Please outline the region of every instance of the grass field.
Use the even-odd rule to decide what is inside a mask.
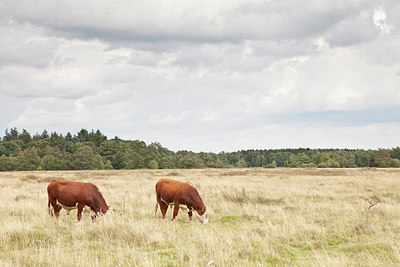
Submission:
[[[301,266],[388,266],[400,265],[400,170],[396,169],[203,169],[199,170],[160,170],[0,172],[0,266],[202,266],[206,266],[212,259],[216,266],[296,265]],[[92,222],[90,216],[84,214],[81,222],[76,224],[76,210],[67,215],[63,209],[59,221],[48,216],[46,186],[52,179],[63,179],[96,183],[107,202],[115,209],[114,214],[102,217]],[[211,212],[209,224],[201,224],[194,216],[194,222],[189,225],[187,213],[180,211],[176,221],[172,223],[162,221],[160,211],[154,216],[155,196],[154,184],[163,177],[193,182]],[[368,207],[370,199],[381,200],[370,211],[367,224]],[[168,220],[173,216],[170,208],[167,214]]]

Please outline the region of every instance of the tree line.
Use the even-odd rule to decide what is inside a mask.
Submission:
[[[5,131],[4,137],[0,138],[0,171],[29,170],[74,170],[97,169],[163,169],[186,168],[234,168],[257,167],[273,168],[280,167],[296,168],[300,167],[337,168],[368,167],[400,167],[400,147],[389,149],[366,150],[360,149],[311,149],[307,148],[289,149],[275,149],[245,150],[234,152],[222,152],[218,153],[206,152],[197,153],[190,151],[183,150],[175,152],[164,147],[159,143],[152,143],[148,145],[144,142],[139,140],[123,140],[117,137],[109,139],[99,130],[90,130],[82,129],[75,135],[68,133],[64,135],[54,132],[49,133],[46,129],[40,134],[32,135],[24,129],[20,133],[16,127]]]

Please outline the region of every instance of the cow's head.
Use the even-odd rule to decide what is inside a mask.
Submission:
[[[195,209],[194,211],[198,219],[204,224],[208,223],[208,215],[206,206],[205,206],[201,209]]]
[[[106,214],[108,210],[109,211],[110,210],[111,212],[110,207],[111,206],[106,205],[106,206],[101,208],[100,211],[101,214]]]

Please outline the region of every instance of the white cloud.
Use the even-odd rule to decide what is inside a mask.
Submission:
[[[171,114],[165,115],[160,115],[156,114],[156,115],[153,114],[148,117],[147,121],[149,124],[158,125],[166,125],[170,126],[178,123],[190,118],[191,113],[193,112],[190,110],[186,110],[176,115]]]
[[[386,18],[387,18],[386,14],[382,8],[378,8],[380,9],[374,9],[373,18],[374,24],[380,29],[381,33],[390,34],[392,30],[393,27],[385,22]]]

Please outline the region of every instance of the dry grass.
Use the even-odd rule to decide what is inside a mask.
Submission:
[[[353,266],[400,265],[400,170],[365,169],[204,169],[200,170],[144,170],[122,171],[86,171],[0,172],[0,266],[176,266],[206,266],[209,261],[214,260],[216,266],[259,265],[335,266],[342,265]],[[75,210],[68,216],[62,210],[60,221],[50,218],[47,213],[47,185],[53,178],[93,182],[99,187],[108,203],[117,210],[112,216],[106,216],[93,223],[88,215],[77,225]],[[154,217],[155,194],[153,185],[162,177],[191,181],[198,189],[211,213],[209,224],[204,225],[196,221],[189,225],[187,215],[181,210],[175,223],[163,223],[160,212]],[[368,225],[365,225],[366,217],[367,199],[375,195],[382,201],[370,210]],[[166,216],[171,219],[171,209]]]

